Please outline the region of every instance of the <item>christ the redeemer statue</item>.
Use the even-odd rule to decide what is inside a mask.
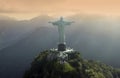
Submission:
[[[65,36],[65,31],[64,30],[65,26],[72,25],[70,24],[74,22],[70,22],[64,21],[62,17],[61,16],[60,20],[53,22],[48,22],[51,23],[56,26],[58,27],[59,37],[58,51],[65,51],[66,49]]]

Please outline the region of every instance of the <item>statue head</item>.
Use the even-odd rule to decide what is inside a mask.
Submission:
[[[60,21],[63,21],[63,17],[60,17]]]

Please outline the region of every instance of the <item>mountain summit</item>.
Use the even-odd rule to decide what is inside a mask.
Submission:
[[[83,59],[80,53],[80,52],[72,50],[64,51],[65,52],[60,52],[54,49],[50,50],[48,50],[41,52],[40,53],[34,60],[31,65],[31,68],[26,71],[24,75],[24,78],[120,78],[120,69],[115,69],[112,67],[107,65],[100,62],[95,62],[97,61]]]

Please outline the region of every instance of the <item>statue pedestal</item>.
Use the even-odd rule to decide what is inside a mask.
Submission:
[[[66,51],[66,45],[64,44],[58,44],[58,51]]]

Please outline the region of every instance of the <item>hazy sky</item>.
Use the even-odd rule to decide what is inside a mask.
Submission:
[[[120,0],[0,0],[0,13],[1,15],[5,15],[21,18],[26,18],[39,15],[44,14],[46,14],[54,16],[61,15],[66,15],[64,16],[68,15],[82,13],[90,14],[94,14],[111,15],[120,15]]]

